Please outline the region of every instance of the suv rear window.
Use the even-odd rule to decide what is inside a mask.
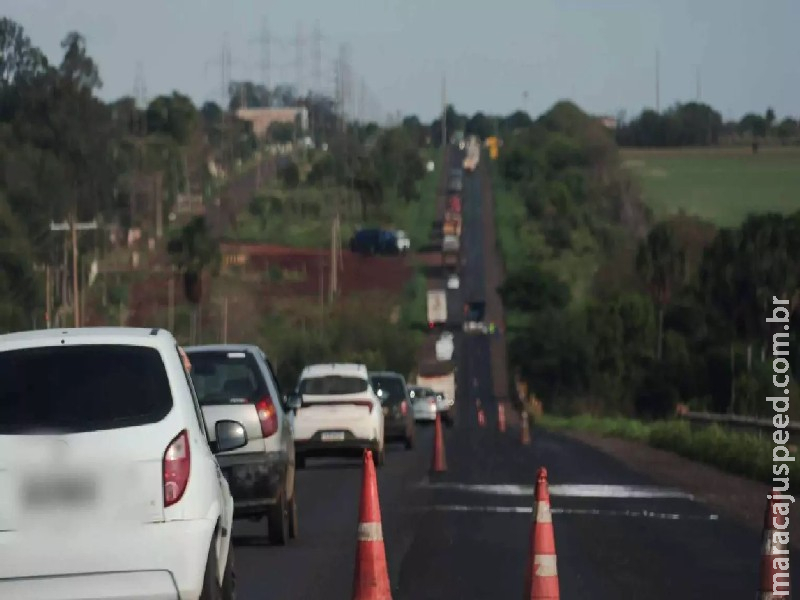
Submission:
[[[191,376],[200,405],[219,404],[230,404],[255,401],[269,394],[266,384],[254,357],[249,352],[225,352],[196,351],[187,353],[192,365]]]
[[[362,378],[350,376],[328,375],[326,376],[305,378],[300,382],[299,389],[299,394],[318,395],[339,395],[352,394],[366,392],[368,388],[368,381]]]
[[[391,402],[398,402],[405,399],[406,395],[406,391],[401,378],[390,376],[371,376],[372,385],[379,397],[382,403]]]
[[[82,345],[37,348],[0,352],[0,434],[8,435],[44,432],[82,432],[114,429],[160,422],[170,411],[173,404],[168,378],[160,353],[151,347],[111,345]]]

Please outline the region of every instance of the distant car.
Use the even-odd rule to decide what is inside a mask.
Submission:
[[[404,230],[398,230],[394,232],[397,244],[397,248],[399,252],[404,253],[410,250],[410,240]]]
[[[443,251],[448,252],[458,252],[460,245],[458,236],[449,234],[443,236],[442,247]]]
[[[461,176],[451,177],[450,178],[447,185],[447,189],[448,193],[460,193],[463,188],[463,184]]]
[[[432,422],[436,420],[437,408],[437,401],[435,392],[430,389],[412,385],[409,389],[409,394],[413,409],[413,414],[416,421]]]
[[[464,323],[463,328],[465,332],[472,333],[478,332],[483,334],[487,333],[488,329],[484,321],[485,315],[485,301],[472,301],[464,305]]]
[[[298,408],[294,423],[297,466],[304,467],[307,457],[320,456],[346,456],[359,455],[366,449],[372,449],[376,466],[382,466],[385,458],[384,417],[380,401],[371,386],[366,366],[362,364],[318,364],[305,367],[301,374],[297,389],[289,398],[289,403]]]
[[[451,274],[447,280],[447,288],[453,290],[459,289],[460,285],[460,280],[457,274]]]
[[[82,598],[210,598],[231,600],[236,596],[232,537],[233,503],[228,482],[221,474],[207,437],[206,423],[173,336],[163,329],[109,328],[45,329],[0,336],[0,595],[3,599]],[[225,453],[245,446],[248,439],[242,424],[232,420],[217,423],[214,434],[216,450]]]
[[[370,379],[372,387],[382,404],[385,422],[385,437],[387,442],[394,441],[402,441],[407,449],[413,448],[415,436],[413,410],[410,405],[410,398],[404,377],[400,374],[389,372],[371,372]]]
[[[365,255],[395,255],[399,253],[399,247],[396,235],[392,232],[386,231],[379,229],[361,229],[350,239],[350,250],[355,253]]]
[[[223,473],[228,481],[234,498],[235,516],[256,519],[267,517],[268,536],[272,544],[284,545],[298,534],[298,519],[295,484],[295,453],[292,429],[293,410],[286,405],[271,364],[261,349],[251,345],[208,345],[184,348],[191,365],[191,376],[205,420],[213,428],[218,422],[235,421],[244,425],[247,436],[247,445],[234,451],[220,453],[217,458]]]

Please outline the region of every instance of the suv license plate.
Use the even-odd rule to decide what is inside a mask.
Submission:
[[[322,441],[330,442],[331,441],[343,441],[345,438],[344,432],[322,432],[321,437]]]

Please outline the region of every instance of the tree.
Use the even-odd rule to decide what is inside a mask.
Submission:
[[[168,243],[168,250],[173,262],[184,274],[184,290],[187,300],[194,304],[199,304],[203,296],[202,281],[203,273],[208,270],[214,271],[219,267],[221,256],[218,243],[209,230],[205,217],[197,216],[184,226]]]
[[[684,281],[686,261],[684,251],[677,246],[668,223],[658,223],[649,233],[647,237],[640,245],[636,261],[637,271],[646,283],[652,298],[658,308],[658,332],[656,356],[660,362],[662,358],[664,310],[672,298],[676,288]]]
[[[29,83],[35,78],[45,73],[48,68],[48,62],[43,53],[33,45],[21,26],[10,19],[3,16],[0,20],[0,88],[6,88],[10,85],[16,85],[25,82]]]

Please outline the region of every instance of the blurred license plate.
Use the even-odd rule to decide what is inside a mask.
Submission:
[[[321,437],[322,441],[343,441],[345,438],[344,432],[322,432]]]
[[[67,476],[60,475],[46,477],[30,478],[25,481],[23,489],[23,499],[27,507],[34,509],[42,509],[64,507],[84,507],[93,503],[97,496],[96,482],[93,478],[82,476]]]

